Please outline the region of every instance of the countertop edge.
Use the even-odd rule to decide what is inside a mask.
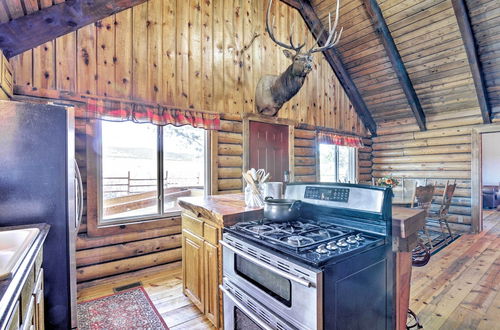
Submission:
[[[41,224],[36,224],[17,226],[1,227],[0,230],[1,231],[30,228],[38,228],[40,231],[21,263],[17,267],[13,276],[2,281],[0,281],[0,285],[7,285],[7,288],[0,299],[0,329],[4,329],[6,326],[15,304],[15,300],[20,294],[22,289],[22,285],[28,277],[29,273],[35,262],[36,257],[42,246],[47,236],[51,226],[45,223],[39,223]],[[5,281],[9,281],[6,283],[1,283]]]

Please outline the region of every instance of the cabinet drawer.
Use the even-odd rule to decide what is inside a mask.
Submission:
[[[203,221],[189,215],[183,212],[182,217],[182,228],[188,230],[192,233],[201,236],[203,236]]]
[[[20,298],[21,302],[20,308],[21,314],[21,323],[25,325],[29,310],[29,305],[33,296],[35,285],[35,268],[33,267],[29,273],[28,277],[22,289]]]
[[[218,228],[207,223],[204,223],[204,238],[210,243],[216,246],[218,246]]]

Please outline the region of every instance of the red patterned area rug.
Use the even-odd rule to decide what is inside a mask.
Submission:
[[[87,301],[78,304],[78,330],[118,330],[131,329],[138,330],[168,330],[168,327],[157,310],[154,306],[143,287],[140,287]]]

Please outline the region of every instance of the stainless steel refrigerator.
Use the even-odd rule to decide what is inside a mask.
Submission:
[[[44,247],[45,311],[46,329],[68,329],[76,327],[76,284],[75,243],[78,225],[78,212],[77,199],[79,187],[75,179],[74,116],[73,109],[69,107],[4,101],[0,101],[0,226],[40,223],[49,223],[51,228]]]

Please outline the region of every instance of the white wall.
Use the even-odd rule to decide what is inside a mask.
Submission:
[[[498,185],[500,182],[500,131],[495,133],[490,133],[482,134],[482,167],[483,185]]]

